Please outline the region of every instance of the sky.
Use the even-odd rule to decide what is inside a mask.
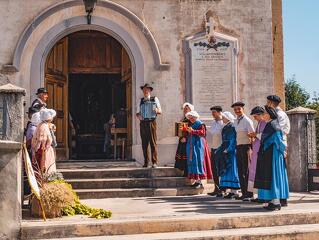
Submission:
[[[283,25],[284,47],[284,69],[285,79],[291,78],[294,74],[298,83],[309,93],[313,96],[313,92],[315,91],[319,94],[319,0],[282,0],[283,4]]]

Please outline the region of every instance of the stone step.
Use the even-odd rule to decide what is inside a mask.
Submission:
[[[202,189],[195,189],[190,186],[181,187],[175,188],[130,188],[124,189],[126,188],[102,189],[74,189],[78,195],[80,199],[91,199],[114,198],[126,198],[147,197],[170,196],[189,196],[194,195],[205,194],[214,190],[214,184],[208,184]]]
[[[61,240],[130,240],[141,240],[139,239],[148,240],[195,240],[193,239],[200,240],[270,240],[268,239],[285,240],[291,239],[298,240],[312,240],[319,239],[319,224],[302,224],[300,225],[278,226],[272,227],[246,228],[235,229],[219,230],[197,231],[174,232],[170,233],[137,234],[133,235],[111,236],[105,236],[65,238],[58,238]],[[51,239],[54,240],[58,240],[58,239]]]
[[[164,188],[181,187],[186,185],[187,178],[182,177],[158,177],[154,178],[122,178],[100,179],[67,179],[67,182],[71,184],[74,189],[93,189],[91,188],[100,189],[124,188]]]
[[[319,225],[319,212],[297,213],[279,213],[275,214],[268,213],[257,215],[233,215],[229,217],[225,216],[216,216],[209,214],[201,216],[191,215],[191,216],[147,218],[137,219],[101,219],[99,220],[95,219],[81,220],[77,217],[71,217],[64,221],[58,220],[51,220],[46,222],[40,221],[22,221],[21,230],[21,239],[44,239],[76,237],[109,236],[114,236],[113,239],[118,239],[124,235],[144,234],[165,233],[170,233],[166,236],[172,235],[174,232],[201,231],[206,231],[227,229],[226,233],[232,229],[236,228],[233,233],[237,234],[241,228],[244,235],[251,228],[264,228],[278,226],[283,226],[282,229],[293,229],[292,225],[311,224]],[[272,234],[272,231],[266,231],[266,234]],[[144,239],[142,236],[137,239]],[[310,239],[319,239],[317,238],[307,238]],[[168,238],[159,238],[163,240]]]
[[[155,169],[149,168],[126,168],[120,167],[122,168],[113,168],[107,169],[103,168],[85,169],[63,169],[61,168],[57,170],[62,173],[65,179],[76,179],[80,178],[82,179],[115,178],[138,178],[161,177],[175,177],[182,176],[182,173],[178,169],[166,167],[160,167]]]
[[[60,169],[83,169],[102,168],[120,168],[124,167],[128,168],[137,166],[135,161],[128,161],[116,160],[112,161],[108,160],[103,161],[103,160],[96,161],[92,160],[88,160],[78,161],[70,160],[68,161],[57,161],[57,168]]]

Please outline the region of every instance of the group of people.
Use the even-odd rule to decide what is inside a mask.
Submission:
[[[252,109],[250,114],[256,122],[256,129],[252,120],[245,114],[244,109],[245,104],[242,102],[236,102],[231,105],[236,117],[230,112],[223,112],[222,106],[214,106],[210,108],[214,119],[210,127],[206,127],[195,110],[193,105],[189,103],[184,103],[183,108],[184,119],[183,117],[182,137],[180,136],[175,158],[175,167],[183,171],[185,176],[192,180],[193,186],[198,189],[203,187],[201,180],[213,178],[215,185],[215,190],[208,195],[230,199],[234,198],[238,200],[263,202],[268,204],[264,207],[268,210],[280,210],[282,206],[287,206],[287,200],[289,196],[288,179],[286,167],[287,145],[287,136],[290,130],[290,123],[287,115],[279,106],[281,99],[275,95],[269,95],[265,106],[257,106]],[[211,133],[212,139],[210,152],[206,139],[207,130]]]
[[[55,151],[54,149],[57,145],[55,134],[56,128],[52,121],[56,115],[56,111],[52,109],[47,109],[48,91],[44,88],[39,88],[36,93],[37,97],[32,103],[27,112],[29,121],[28,121],[25,129],[25,133],[26,145],[29,155],[32,160],[33,167],[36,171],[36,177],[39,177],[40,173],[42,176],[49,175],[56,171]]]

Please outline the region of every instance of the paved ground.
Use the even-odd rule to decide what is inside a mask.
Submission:
[[[216,217],[228,216],[246,216],[270,214],[301,213],[319,212],[319,192],[315,192],[311,193],[291,193],[291,197],[289,200],[289,206],[284,208],[280,211],[274,212],[274,213],[266,211],[261,207],[264,205],[234,200],[226,200],[205,195],[182,197],[163,197],[141,198],[123,198],[95,199],[83,200],[82,202],[92,207],[107,209],[112,211],[113,215],[111,219],[115,221],[128,220],[160,218],[174,217],[178,218],[187,216],[206,217],[208,215]],[[66,217],[50,220],[47,222],[56,222],[81,221],[85,222],[89,221],[93,221],[96,219],[91,219],[85,216],[76,216],[72,217]],[[25,218],[25,223],[29,222],[40,221],[35,219]]]

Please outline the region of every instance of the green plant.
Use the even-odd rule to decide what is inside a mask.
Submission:
[[[73,216],[79,214],[83,215],[87,215],[90,217],[99,219],[104,218],[109,218],[112,216],[112,212],[107,210],[101,209],[92,208],[88,206],[81,203],[78,196],[74,190],[73,191],[72,186],[62,179],[58,179],[51,182],[49,183],[52,184],[64,184],[69,190],[72,194],[73,195],[74,203],[64,207],[61,211],[62,215],[69,216]]]

